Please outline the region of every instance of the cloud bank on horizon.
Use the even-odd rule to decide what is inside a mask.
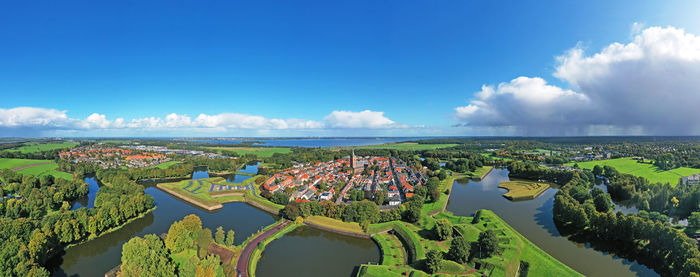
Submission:
[[[148,117],[132,119],[128,121],[122,118],[111,120],[104,114],[94,113],[84,119],[71,118],[67,115],[67,111],[32,107],[18,107],[9,109],[0,109],[0,132],[8,136],[38,136],[52,134],[83,134],[79,132],[100,130],[123,132],[136,131],[142,133],[164,132],[176,130],[193,130],[206,133],[221,133],[236,130],[260,130],[262,134],[270,130],[312,130],[345,129],[385,129],[410,128],[411,126],[397,123],[385,116],[383,112],[367,110],[358,112],[350,111],[333,111],[321,121],[297,119],[292,118],[288,119],[267,118],[263,116],[234,113],[209,114],[200,114],[194,118],[187,115],[172,113],[162,117]]]
[[[614,42],[593,55],[586,55],[580,44],[556,58],[558,64],[553,75],[571,88],[564,88],[550,84],[543,78],[522,76],[496,85],[484,85],[467,106],[456,107],[453,116],[458,122],[455,126],[504,134],[531,135],[700,135],[700,45],[700,37],[673,27],[652,27],[641,30],[638,24],[633,24],[634,39],[626,44]]]

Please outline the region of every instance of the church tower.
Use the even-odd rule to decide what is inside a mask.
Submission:
[[[350,167],[354,170],[356,166],[356,157],[354,152],[354,148],[352,151],[352,154],[350,158]]]

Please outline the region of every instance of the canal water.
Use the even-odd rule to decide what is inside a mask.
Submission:
[[[53,276],[102,276],[109,270],[120,263],[122,245],[133,237],[151,234],[158,234],[166,233],[173,222],[182,219],[185,215],[194,214],[200,217],[204,227],[214,230],[220,225],[226,230],[231,229],[235,230],[235,244],[241,243],[251,234],[275,222],[279,218],[244,203],[230,203],[224,204],[222,209],[212,212],[207,211],[179,200],[155,187],[151,186],[146,188],[145,192],[154,198],[157,209],[143,217],[128,224],[116,231],[99,237],[93,240],[68,248],[63,255],[54,257],[49,263]],[[100,185],[95,177],[85,178],[90,188],[88,196],[75,202],[72,208],[76,209],[82,207],[94,207],[94,200]],[[192,179],[208,178],[209,174],[205,169],[193,172]],[[240,180],[235,176],[231,175],[226,177],[231,180]],[[251,173],[257,173],[257,166],[252,166]]]
[[[576,243],[561,234],[554,222],[552,213],[553,199],[557,189],[550,188],[540,196],[533,200],[513,202],[501,196],[508,191],[497,187],[500,182],[509,181],[507,169],[495,169],[481,181],[475,181],[464,179],[456,180],[453,186],[447,209],[456,215],[469,216],[479,209],[488,209],[493,211],[524,236],[553,257],[579,272],[587,276],[659,276],[654,271],[643,265],[617,256],[604,250],[600,251],[595,249],[588,243]]]
[[[377,263],[380,259],[380,253],[376,244],[370,239],[365,239],[346,236],[305,226],[301,226],[267,245],[257,266],[256,275],[261,277],[272,276],[351,276],[359,265],[370,262]],[[294,274],[290,274],[290,270],[294,270]]]

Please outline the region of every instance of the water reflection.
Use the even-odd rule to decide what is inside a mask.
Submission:
[[[256,275],[261,277],[268,276],[289,276],[292,269],[295,276],[352,276],[357,266],[370,262],[379,262],[379,249],[372,240],[345,236],[305,226],[301,226],[281,238],[270,243],[265,249],[257,267]]]

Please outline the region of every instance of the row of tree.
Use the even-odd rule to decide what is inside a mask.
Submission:
[[[615,250],[623,251],[629,251],[640,260],[653,261],[650,265],[663,275],[686,276],[700,272],[700,253],[695,242],[680,231],[673,228],[667,224],[643,218],[633,214],[625,215],[620,212],[614,214],[610,210],[599,207],[592,195],[606,195],[600,192],[588,193],[590,186],[590,182],[579,177],[575,177],[556,194],[553,209],[554,219],[573,230],[576,234],[586,238],[616,244]]]
[[[67,245],[81,241],[87,238],[99,236],[110,229],[120,226],[130,219],[137,217],[153,207],[153,198],[145,194],[143,187],[133,182],[115,182],[108,186],[103,186],[97,194],[95,201],[95,208],[71,210],[67,201],[73,197],[81,196],[87,194],[87,183],[64,181],[57,179],[53,182],[28,176],[19,177],[13,173],[3,172],[1,176],[11,184],[4,187],[22,197],[21,199],[4,199],[2,203],[3,216],[0,220],[0,256],[0,272],[10,276],[48,276],[48,272],[42,266],[50,256],[63,249]],[[61,210],[55,211],[56,201],[62,200]],[[39,195],[45,198],[40,203]],[[21,183],[15,182],[21,178]]]

